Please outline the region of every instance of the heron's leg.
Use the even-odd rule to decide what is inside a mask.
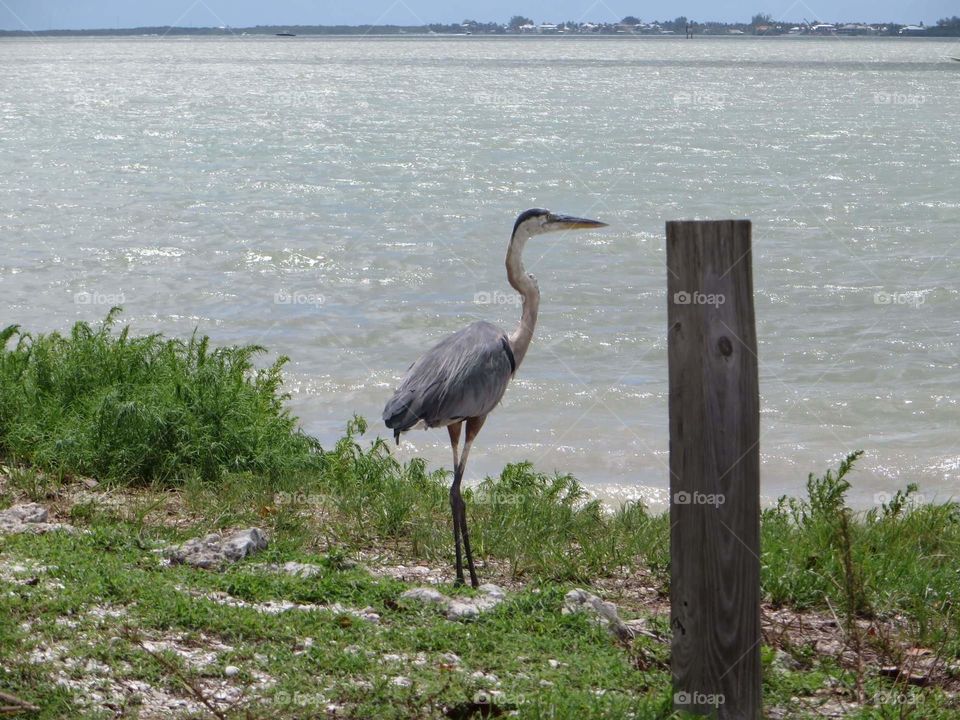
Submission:
[[[459,506],[462,502],[460,494],[461,470],[459,462],[459,443],[461,432],[462,422],[456,422],[447,426],[451,442],[454,460],[454,479],[450,491],[450,498],[453,521],[453,531],[455,543],[456,567],[457,584],[464,584],[464,579],[461,549],[460,517]]]
[[[453,463],[454,471],[459,466],[459,444],[463,422],[461,421],[457,421],[447,426],[448,431],[450,438],[453,454]]]
[[[460,521],[459,521],[472,587],[478,587],[479,583],[477,577],[472,556],[467,525],[465,504],[461,497],[459,503]],[[480,430],[485,420],[485,416],[467,419],[466,437],[463,451],[460,459],[459,474],[462,479],[469,451],[475,438]],[[457,488],[459,497],[459,482]]]

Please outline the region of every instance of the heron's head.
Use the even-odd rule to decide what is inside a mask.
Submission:
[[[522,235],[528,237],[549,232],[580,229],[594,229],[607,226],[607,224],[599,221],[572,216],[556,214],[544,209],[534,208],[525,211],[518,216],[514,227],[513,236]]]

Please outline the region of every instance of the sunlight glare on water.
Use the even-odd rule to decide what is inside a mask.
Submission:
[[[137,331],[187,335],[196,327],[221,343],[261,343],[290,358],[288,389],[305,429],[331,444],[355,411],[386,437],[379,413],[402,372],[428,345],[472,320],[487,319],[512,329],[520,309],[504,275],[503,257],[515,214],[533,205],[605,220],[608,230],[536,238],[525,258],[543,293],[540,323],[529,356],[471,453],[470,481],[499,471],[506,462],[531,459],[539,469],[571,472],[606,499],[642,497],[662,503],[667,485],[666,292],[663,226],[670,219],[745,217],[754,221],[754,268],[761,376],[763,490],[766,498],[802,491],[808,471],[821,471],[855,448],[867,451],[853,480],[857,504],[916,480],[927,500],[955,495],[960,487],[956,384],[958,361],[957,221],[960,160],[960,63],[948,62],[950,42],[892,40],[381,39],[18,39],[0,41],[0,283],[10,321],[33,330],[64,329],[77,319],[98,320],[115,301]],[[446,432],[410,432],[398,457],[424,456],[438,466],[450,464]]]

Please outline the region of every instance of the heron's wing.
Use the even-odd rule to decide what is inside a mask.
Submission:
[[[444,425],[454,420],[485,415],[495,407],[502,397],[515,368],[515,362],[506,335],[502,330],[487,322],[476,322],[449,336],[428,351],[413,364],[384,410],[383,418],[387,426],[400,432],[410,429],[422,420],[429,427]]]

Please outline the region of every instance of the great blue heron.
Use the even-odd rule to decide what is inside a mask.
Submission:
[[[457,584],[464,584],[461,548],[461,536],[473,587],[478,585],[467,528],[465,507],[460,488],[469,451],[487,416],[500,401],[510,380],[525,357],[533,336],[539,309],[540,293],[534,276],[525,271],[521,256],[527,241],[535,235],[556,231],[605,227],[607,223],[570,216],[558,215],[543,209],[530,209],[520,214],[515,223],[505,260],[508,282],[522,296],[522,314],[518,326],[509,334],[489,322],[478,321],[447,337],[429,350],[410,366],[402,382],[385,406],[383,418],[387,427],[394,430],[395,441],[399,444],[400,434],[415,427],[447,427],[453,452],[454,477],[450,492],[455,544]],[[464,421],[467,425],[462,454],[458,447]]]

